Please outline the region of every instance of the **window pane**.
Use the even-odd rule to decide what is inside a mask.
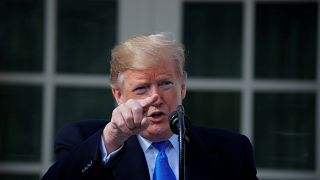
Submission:
[[[111,92],[109,89],[103,89],[81,88],[70,88],[60,87],[57,89],[56,110],[56,131],[62,127],[67,123],[72,122],[83,120],[94,119],[106,119],[110,120],[112,111],[115,105],[115,102]]]
[[[291,169],[315,169],[315,102],[315,94],[309,93],[257,93],[255,96],[255,148],[257,165],[261,167]]]
[[[183,39],[186,47],[187,61],[186,66],[188,73],[192,76],[203,76],[226,77],[241,77],[241,56],[242,34],[242,3],[202,3],[186,2],[184,5],[184,28]]]
[[[39,180],[39,176],[33,175],[29,175],[13,174],[0,174],[0,179],[3,180]]]
[[[58,72],[77,73],[104,73],[110,68],[107,59],[110,59],[110,51],[116,40],[116,34],[117,4],[115,0],[80,0],[76,1],[68,0],[59,0],[58,5]]]
[[[0,118],[1,116],[0,125],[0,161],[17,161],[21,162],[32,161],[40,161],[40,144],[41,138],[40,134],[42,113],[42,88],[34,86],[10,85],[0,85]]]
[[[193,92],[189,91],[187,96],[183,103],[185,107],[185,112],[190,118],[192,123],[195,124],[206,125],[204,126],[219,128],[227,129],[235,131],[239,131],[240,113],[240,93],[236,92]]]
[[[316,73],[316,54],[317,32],[317,10],[318,6],[316,2],[277,3],[265,3],[259,2],[256,7],[256,32],[255,44],[256,49],[255,56],[255,77],[260,78],[300,79],[315,79]]]
[[[40,0],[1,0],[0,5],[0,71],[5,71],[9,72],[16,71],[41,71],[43,64],[42,62],[43,54],[43,3],[45,1]]]

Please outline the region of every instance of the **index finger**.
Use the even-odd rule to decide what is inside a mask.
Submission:
[[[144,99],[139,100],[139,102],[143,109],[145,109],[149,107],[158,99],[158,95],[155,94],[155,95],[148,97]]]

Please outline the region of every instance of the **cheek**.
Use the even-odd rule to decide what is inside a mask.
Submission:
[[[182,103],[182,99],[181,92],[177,90],[175,90],[169,93],[166,93],[165,98],[166,103],[169,107],[170,105],[170,109],[173,108],[172,110],[174,110],[178,105]]]

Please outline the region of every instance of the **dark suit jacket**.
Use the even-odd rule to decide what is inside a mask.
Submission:
[[[150,179],[146,160],[142,149],[136,136],[133,136],[128,139],[120,151],[107,167],[102,165],[101,160],[100,144],[102,131],[108,121],[90,120],[69,125],[60,130],[56,138],[55,145],[56,161],[42,178],[45,179],[66,179],[70,180],[75,179],[88,179],[121,180],[145,180]],[[257,179],[253,156],[253,152],[251,144],[245,136],[223,130],[194,126],[191,127],[188,133],[189,141],[186,145],[186,180],[204,180],[208,179],[217,180],[250,180]]]

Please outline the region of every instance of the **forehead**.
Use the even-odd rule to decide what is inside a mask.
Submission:
[[[133,69],[129,69],[123,72],[119,77],[119,82],[123,82],[121,84],[129,84],[137,82],[153,80],[159,80],[163,79],[168,78],[178,79],[178,72],[177,74],[175,63],[172,61],[164,61],[159,64],[157,64],[147,68]]]

